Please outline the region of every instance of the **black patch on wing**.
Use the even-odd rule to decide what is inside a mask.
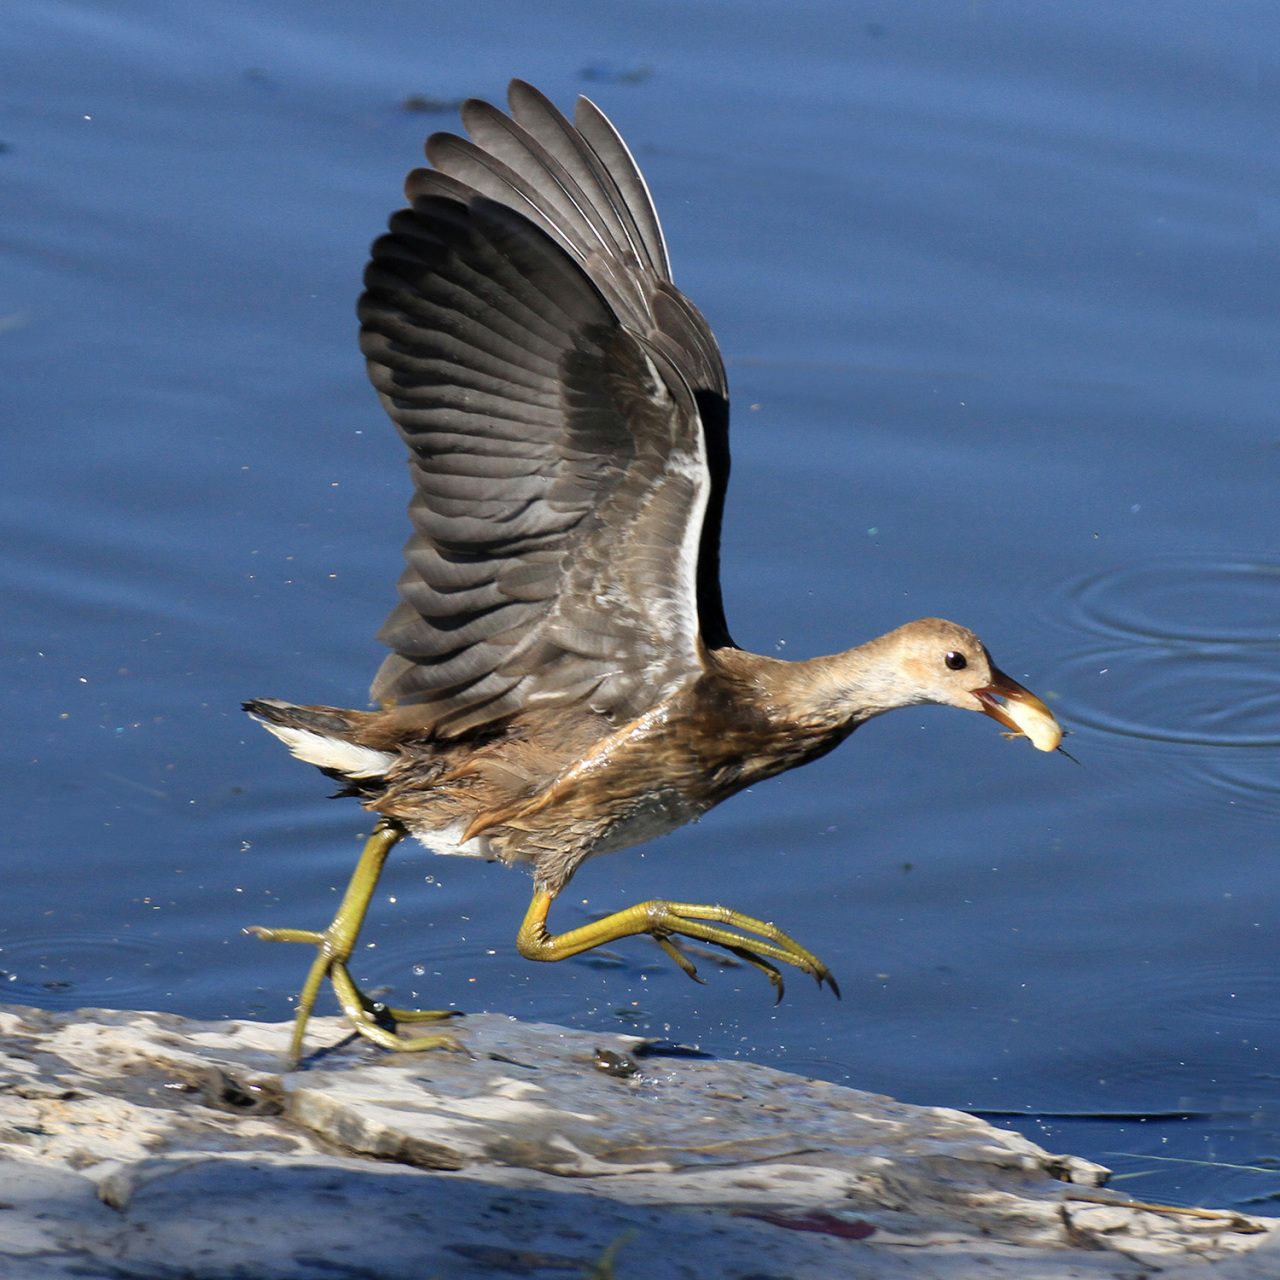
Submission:
[[[702,640],[708,649],[736,647],[729,633],[723,605],[720,575],[720,540],[725,500],[730,471],[729,427],[729,405],[727,399],[715,391],[695,391],[695,399],[701,420],[711,483],[701,534],[697,574],[697,604]]]

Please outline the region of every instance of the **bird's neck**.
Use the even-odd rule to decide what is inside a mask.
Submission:
[[[751,700],[780,726],[848,732],[870,718],[909,704],[913,699],[904,693],[900,655],[892,632],[858,647],[835,654],[792,662],[739,651],[722,651],[726,672],[739,683],[751,685]]]
[[[882,637],[866,644],[840,653],[819,657],[795,665],[809,668],[814,695],[823,701],[831,715],[857,724],[884,713],[910,704],[915,700],[909,686],[904,684],[900,658],[893,645],[883,643],[888,637]]]

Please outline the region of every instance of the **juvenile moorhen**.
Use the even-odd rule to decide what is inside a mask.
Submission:
[[[409,202],[374,245],[359,309],[362,349],[381,401],[409,448],[414,490],[399,602],[378,636],[392,650],[373,683],[374,712],[257,699],[244,705],[299,758],[319,766],[379,817],[334,921],[323,931],[252,928],[263,939],[312,943],[320,949],[299,1000],[292,1051],[296,1060],[318,989],[327,976],[357,1031],[391,1050],[461,1047],[447,1031],[405,1038],[391,1024],[445,1021],[451,1012],[387,1009],[356,988],[347,965],[387,854],[408,833],[434,851],[530,865],[535,892],[516,944],[526,958],[555,961],[630,935],[647,934],[691,977],[695,967],[671,939],[678,935],[719,946],[764,971],[781,993],[780,961],[837,988],[826,966],[774,925],[723,907],[652,900],[557,936],[546,927],[549,907],[583,861],[669,833],[747,786],[828,753],[867,719],[901,707],[937,703],[985,713],[1044,752],[1058,747],[1062,731],[1042,701],[997,669],[974,633],[943,619],[921,619],[840,654],[791,663],[736,648],[726,626],[718,575],[719,532],[729,468],[727,380],[715,339],[699,311],[674,287],[658,216],[633,156],[599,108],[579,97],[572,125],[541,93],[517,79],[509,88],[510,116],[478,99],[460,112],[472,140],[435,133],[425,147],[433,168],[413,170],[405,186]]]

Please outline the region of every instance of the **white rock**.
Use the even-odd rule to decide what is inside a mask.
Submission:
[[[280,1072],[289,1025],[195,1022],[164,1014],[100,1011],[59,1014],[8,1007],[0,1009],[0,1272],[4,1280],[68,1280],[73,1277],[293,1280],[410,1280],[586,1274],[615,1242],[617,1280],[822,1280],[855,1275],[862,1280],[1066,1280],[1070,1277],[1236,1280],[1273,1280],[1280,1275],[1280,1227],[1270,1219],[1151,1212],[1099,1187],[1107,1171],[1087,1161],[1048,1154],[1020,1135],[948,1109],[919,1107],[750,1064],[660,1055],[634,1037],[586,1033],[484,1014],[459,1025],[471,1054],[389,1055],[346,1037],[340,1020],[315,1020],[311,1040],[337,1043],[296,1074]],[[614,1076],[596,1068],[597,1049],[615,1055],[608,1065],[635,1073]]]

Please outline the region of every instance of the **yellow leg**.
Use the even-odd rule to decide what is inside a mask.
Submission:
[[[466,1052],[454,1036],[445,1033],[412,1038],[402,1037],[380,1025],[387,1017],[396,1022],[441,1021],[462,1015],[457,1011],[435,1010],[418,1011],[388,1008],[364,995],[349,975],[348,964],[388,854],[405,834],[405,828],[393,820],[379,819],[364,849],[334,919],[323,932],[250,926],[245,931],[265,940],[308,943],[320,949],[299,996],[298,1007],[290,1049],[290,1061],[295,1066],[302,1057],[305,1030],[321,985],[326,977],[330,979],[344,1012],[356,1031],[385,1048],[403,1052],[437,1048]]]
[[[697,978],[693,963],[668,940],[675,934],[718,945],[766,973],[781,999],[783,988],[782,976],[770,960],[786,962],[815,977],[820,987],[825,982],[839,998],[839,987],[824,964],[771,923],[758,920],[724,907],[669,902],[657,900],[645,902],[565,933],[552,936],[545,923],[555,895],[545,890],[537,890],[518,935],[517,948],[525,958],[542,961],[558,961],[628,936],[646,934],[655,939],[687,975]],[[734,930],[760,935],[754,938]]]

